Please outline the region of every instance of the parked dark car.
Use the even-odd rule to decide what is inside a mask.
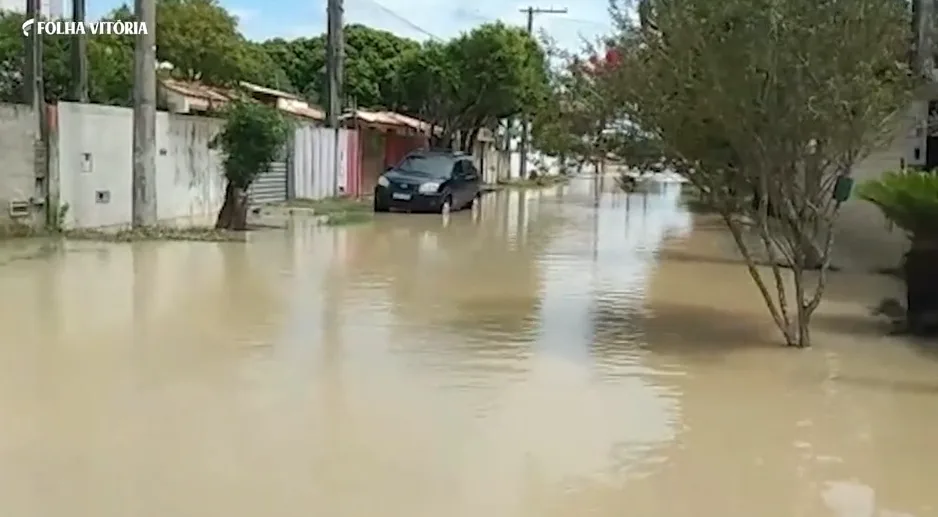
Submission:
[[[470,157],[463,153],[448,151],[413,151],[395,166],[390,168],[378,178],[374,194],[374,212],[386,212],[393,209],[411,212],[429,212],[446,213],[472,207],[480,195],[481,187],[481,178]]]

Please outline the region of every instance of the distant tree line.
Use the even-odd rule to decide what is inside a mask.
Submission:
[[[465,147],[481,128],[496,129],[502,119],[527,113],[533,114],[549,96],[547,62],[541,45],[520,29],[498,23],[483,25],[448,41],[422,43],[355,23],[345,28],[345,100],[363,109],[387,109],[415,116],[436,124],[440,129],[439,144]],[[276,38],[261,42],[251,41],[238,31],[238,19],[215,0],[157,0],[157,60],[172,64],[171,77],[222,87],[244,81],[294,93],[317,105],[325,96],[325,34],[290,39]],[[89,93],[92,103],[129,106],[132,98],[133,38],[114,35],[88,37]],[[26,39],[19,29],[26,17],[23,13],[0,12],[0,102],[20,102]],[[69,37],[49,36],[44,37],[43,72],[47,102],[68,98],[70,82]],[[125,5],[107,14],[102,20],[133,20],[133,12]]]

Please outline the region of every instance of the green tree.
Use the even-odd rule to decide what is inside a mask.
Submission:
[[[157,60],[172,63],[174,77],[189,80],[197,80],[214,85],[231,85],[244,80],[275,88],[291,88],[286,75],[266,52],[258,45],[248,42],[238,30],[237,19],[215,0],[157,0]]]
[[[241,80],[268,87],[294,93],[300,93],[294,85],[285,71],[260,43],[249,41],[244,41],[238,63],[239,75]]]
[[[466,151],[481,127],[495,127],[500,119],[525,113],[534,113],[539,105],[547,100],[549,85],[545,54],[540,44],[523,30],[509,27],[499,22],[481,26],[446,43],[428,42],[419,49],[405,53],[402,58],[396,86],[401,109],[432,122],[441,129],[443,145],[449,145],[457,135],[461,138],[456,144]]]
[[[690,180],[726,222],[772,317],[789,345],[802,347],[810,345],[809,322],[822,297],[834,224],[841,203],[834,195],[835,184],[843,184],[857,162],[896,133],[896,123],[909,101],[912,84],[907,67],[900,65],[906,58],[910,36],[906,3],[901,0],[841,0],[836,2],[811,0],[646,0],[642,10],[644,26],[635,26],[624,9],[618,12],[618,42],[623,64],[604,79],[613,85],[621,111],[630,123],[654,139],[666,164]],[[804,271],[811,267],[811,246],[818,243],[821,270],[813,289]],[[756,265],[756,254],[765,249],[773,269],[767,279]],[[755,203],[739,203],[739,193],[756,192]],[[754,247],[744,233],[752,231],[760,246]],[[741,210],[752,225],[734,216]],[[768,278],[774,279],[775,294],[770,293]],[[790,275],[781,271],[779,265],[790,270]]]
[[[289,124],[282,114],[274,108],[248,100],[238,100],[229,104],[224,110],[225,126],[212,142],[212,146],[220,149],[224,157],[223,162],[226,184],[226,194],[216,222],[216,228],[241,231],[246,229],[247,210],[248,206],[247,191],[256,178],[281,151],[289,134]]]
[[[438,127],[448,138],[454,130],[459,107],[458,84],[458,73],[447,44],[429,41],[420,48],[406,53],[402,56],[399,74],[396,78],[395,85],[399,100],[398,104],[399,108]]]
[[[157,7],[157,60],[173,64],[172,76],[180,79],[200,81],[219,86],[230,85],[243,80],[289,91],[293,89],[289,79],[273,56],[260,45],[246,40],[237,30],[236,19],[213,0],[159,0]],[[127,106],[132,102],[133,38],[117,35],[99,35],[88,39],[89,97],[95,103]],[[19,29],[26,15],[0,11],[0,101],[19,102],[22,98],[22,77],[26,40]],[[69,37],[47,36],[44,40],[43,65],[46,99],[52,101],[68,98],[71,75],[69,65]],[[110,13],[102,20],[133,20],[133,14],[125,4]]]
[[[106,104],[129,105],[131,98],[131,80],[133,57],[133,39],[115,35],[101,35],[88,39],[89,83],[89,92],[92,102]],[[26,40],[23,36],[20,27],[26,16],[21,13],[0,11],[0,102],[23,102],[23,76]],[[69,39],[57,36],[45,36],[43,40],[43,75],[46,100],[51,101],[67,98],[71,79],[69,64]],[[123,19],[126,12],[118,10],[108,15],[105,20]]]
[[[563,157],[573,157],[582,162],[597,163],[609,152],[621,145],[621,139],[611,138],[610,130],[617,126],[621,112],[616,94],[614,81],[607,80],[608,65],[599,61],[591,65],[574,56],[568,64],[553,71],[549,99],[535,114],[532,126],[532,138],[534,146],[547,154]]]
[[[281,67],[289,82],[294,86],[296,92],[317,105],[325,99],[325,36],[318,36],[310,38],[299,38],[288,40],[277,38],[265,41],[259,45],[271,59]]]
[[[417,42],[397,36],[389,32],[353,23],[345,28],[345,94],[348,102],[354,100],[360,107],[368,109],[394,109],[397,99],[393,84],[404,53],[420,47]],[[324,103],[327,94],[325,80],[326,52],[326,41],[325,34],[313,37],[288,40],[277,38],[263,42],[262,47],[284,70],[290,81],[304,97],[315,103]]]
[[[345,69],[346,73],[345,94],[363,108],[377,108],[394,109],[396,102],[395,91],[393,87],[394,76],[399,72],[403,54],[420,48],[416,41],[399,37],[387,31],[375,29],[359,24],[346,26],[345,33]]]

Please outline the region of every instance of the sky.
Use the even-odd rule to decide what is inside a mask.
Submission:
[[[535,32],[545,31],[562,47],[571,50],[582,49],[584,38],[592,42],[612,29],[607,11],[609,0],[578,0],[568,3],[527,3],[509,0],[345,0],[345,23],[359,23],[418,40],[425,40],[431,37],[447,39],[480,24],[497,20],[522,26],[526,23],[526,15],[518,10],[532,5],[537,8],[569,8],[569,14],[543,14],[535,16]],[[261,40],[274,37],[288,38],[317,35],[324,32],[326,23],[326,0],[281,0],[273,4],[268,0],[221,0],[222,5],[239,18],[241,31],[250,39]],[[98,17],[125,2],[120,0],[86,0],[90,17]],[[66,1],[66,12],[70,12],[70,1]]]

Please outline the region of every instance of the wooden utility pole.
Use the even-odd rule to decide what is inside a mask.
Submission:
[[[132,201],[132,221],[134,227],[142,227],[157,224],[157,206],[155,176],[156,162],[155,143],[156,135],[156,79],[155,0],[135,0],[135,15],[137,20],[144,23],[147,30],[136,35],[134,58],[133,154]]]
[[[48,136],[44,98],[43,61],[43,43],[42,36],[38,34],[38,28],[33,24],[27,35],[25,46],[25,58],[23,76],[23,103],[31,107],[33,112],[34,152],[33,171],[39,187],[37,193],[41,197],[48,199],[49,187],[49,161]],[[26,6],[27,12],[27,19],[39,20],[42,16],[40,0],[27,0]],[[47,206],[47,210],[56,210],[59,208]]]
[[[84,33],[80,32],[71,37],[70,45],[71,57],[72,91],[72,99],[77,102],[88,103],[88,76],[87,53],[87,41]],[[86,15],[86,0],[73,0],[72,4],[72,19],[77,24],[84,24]]]
[[[342,97],[343,61],[343,47],[344,43],[343,26],[343,0],[327,0],[327,9],[326,79],[328,100],[327,105],[327,122],[330,128],[338,128],[342,109],[341,102]]]
[[[341,161],[339,159],[341,115],[342,111],[344,66],[343,4],[343,0],[327,0],[327,33],[326,66],[328,95],[327,114],[327,124],[334,130],[333,153],[334,168],[333,179],[333,190],[334,196],[340,194],[339,183]]]
[[[25,47],[25,53],[22,89],[23,96],[21,101],[27,105],[36,107],[37,95],[37,83],[41,77],[41,52],[40,48],[42,40],[38,33],[35,25],[33,25],[26,38]],[[26,19],[38,19],[39,15],[40,4],[39,0],[26,0]]]
[[[522,130],[520,148],[520,175],[522,179],[527,179],[527,157],[529,144],[530,122],[528,114],[525,114],[522,123]],[[530,6],[519,11],[527,14],[527,24],[526,28],[529,35],[533,35],[533,28],[534,16],[538,14],[565,14],[569,11],[565,8],[559,9],[543,9]]]

